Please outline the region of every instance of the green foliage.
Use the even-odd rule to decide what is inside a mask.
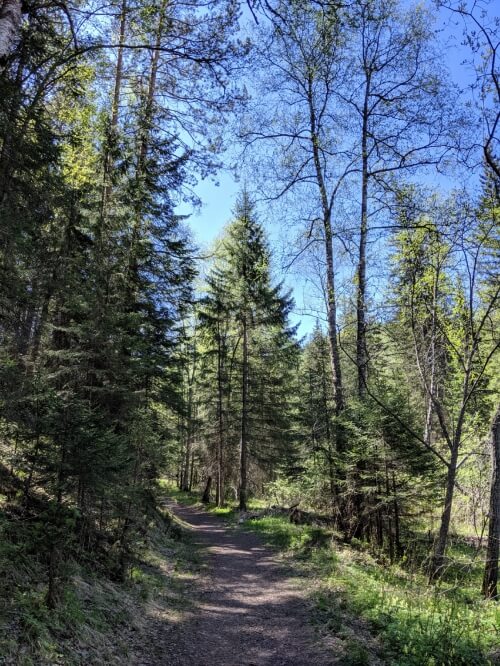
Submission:
[[[0,257],[0,493],[5,499],[7,521],[13,528],[19,518],[29,558],[36,549],[40,560],[37,593],[56,612],[71,577],[68,562],[91,563],[114,579],[126,580],[137,553],[141,551],[151,516],[155,515],[159,475],[176,457],[177,420],[185,413],[180,349],[185,338],[182,323],[193,300],[192,283],[195,273],[189,234],[173,207],[196,172],[211,173],[215,165],[212,131],[214,116],[228,110],[239,95],[235,87],[219,96],[233,59],[246,49],[231,38],[236,17],[230,2],[211,7],[202,18],[189,8],[128,6],[122,16],[116,3],[96,27],[94,11],[85,2],[78,10],[86,20],[72,21],[73,8],[64,10],[52,5],[31,8],[12,55],[0,68],[0,214],[2,230]],[[114,34],[121,21],[128,44],[160,43],[192,45],[166,76],[162,55],[152,63],[149,50],[101,50],[98,33]],[[199,136],[197,151],[184,145],[185,132]],[[200,52],[209,54],[209,65],[199,64],[192,70]],[[173,94],[177,109],[167,111],[163,100]],[[179,98],[186,100],[187,117],[180,109]],[[217,35],[217,49],[210,41]]]
[[[359,550],[330,540],[319,541],[314,535],[316,527],[290,524],[286,517],[265,517],[248,521],[244,526],[263,535],[268,543],[297,557],[306,574],[313,574],[321,580],[321,587],[315,594],[315,621],[336,636],[350,636],[344,630],[355,616],[367,620],[373,631],[383,639],[383,651],[387,662],[399,666],[445,666],[473,664],[487,666],[490,662],[488,654],[497,646],[500,616],[498,605],[483,601],[480,597],[481,564],[474,569],[464,565],[464,559],[470,561],[471,547],[461,546],[451,551],[450,556],[457,559],[455,568],[449,567],[445,578],[439,588],[428,587],[425,574],[417,569],[408,569],[404,562],[389,567],[381,565],[364,549]],[[370,663],[369,651],[359,648],[359,635],[355,641],[348,639],[346,649],[346,663],[361,664]],[[312,543],[316,544],[314,548],[307,547]]]
[[[205,455],[207,472],[217,476],[220,459],[223,467],[220,482],[226,491],[223,501],[227,498],[228,486],[239,487],[239,452],[244,429],[249,461],[254,470],[250,477],[250,490],[253,491],[272,474],[275,466],[293,466],[296,438],[294,429],[295,407],[295,368],[298,357],[298,348],[288,323],[288,316],[292,303],[289,296],[283,294],[281,284],[274,285],[271,275],[270,254],[266,237],[247,192],[243,192],[236,205],[234,221],[229,224],[216,249],[215,258],[209,270],[198,309],[199,324],[196,342],[200,368],[195,398],[200,416],[199,426],[208,445]]]

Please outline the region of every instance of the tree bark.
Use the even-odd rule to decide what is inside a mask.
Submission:
[[[185,491],[189,491],[190,475],[190,468],[193,444],[193,398],[194,388],[193,386],[195,373],[194,366],[191,375],[188,368],[188,385],[187,408],[186,446],[182,474],[182,481],[181,490]],[[195,359],[193,359],[193,363],[196,363]]]
[[[191,492],[193,487],[194,471],[195,460],[195,456],[194,451],[191,456],[191,462],[190,471],[189,482],[188,491]]]
[[[4,63],[12,50],[21,25],[22,13],[22,4],[21,0],[3,0],[0,9],[0,66]]]
[[[393,505],[394,525],[395,533],[394,531],[395,540],[396,552],[399,557],[402,554],[403,550],[401,543],[400,536],[400,529],[399,504],[397,498],[397,489],[396,485],[394,469],[392,471],[392,483]]]
[[[183,468],[182,473],[182,477],[181,490],[185,491],[189,491],[190,465],[191,459],[192,443],[191,422],[191,418],[188,414],[187,425],[186,447],[185,451]]]
[[[248,358],[248,323],[246,317],[243,318],[243,336],[242,383],[242,402],[241,425],[240,458],[239,506],[240,511],[247,511],[247,492],[248,456],[248,381],[249,377]]]
[[[216,492],[216,503],[218,507],[223,506],[224,502],[223,464],[224,436],[223,390],[223,360],[222,356],[223,352],[220,325],[218,323],[217,346],[217,389],[218,393],[217,400],[218,440],[217,438],[217,469]]]
[[[212,478],[210,475],[207,479],[207,480],[204,492],[202,498],[202,502],[205,504],[209,504],[210,500],[210,494],[211,490]]]
[[[320,145],[313,95],[313,79],[311,73],[308,78],[308,84],[307,93],[309,109],[310,135],[317,183],[320,195],[323,217],[322,221],[324,233],[325,255],[327,268],[326,283],[327,292],[326,297],[328,328],[328,334],[330,350],[332,379],[336,416],[343,412],[344,404],[339,347],[337,337],[337,318],[333,248],[333,238],[331,218],[331,205],[329,201],[321,162]]]
[[[153,106],[156,88],[160,55],[160,50],[164,27],[166,7],[167,2],[164,0],[161,6],[159,15],[155,41],[155,49],[152,56],[151,66],[149,78],[142,132],[141,133],[138,166],[137,172],[140,177],[143,174],[146,166],[146,161],[149,144],[150,133],[153,116]]]
[[[441,520],[439,533],[430,567],[429,581],[432,582],[438,579],[442,573],[444,562],[444,558],[450,526],[451,515],[454,492],[457,473],[458,457],[462,442],[462,432],[466,414],[473,355],[471,351],[466,369],[462,393],[462,400],[456,423],[455,433],[453,437],[450,441],[450,456],[447,475],[444,507]],[[443,434],[448,433],[447,429],[443,426]]]
[[[150,147],[151,131],[154,115],[154,103],[160,59],[160,50],[164,27],[167,0],[164,0],[160,6],[155,39],[155,49],[153,53],[147,86],[147,90],[141,127],[139,133],[138,154],[135,178],[137,189],[137,200],[135,204],[135,216],[129,246],[128,269],[128,277],[137,280],[139,270],[137,254],[141,230],[144,224],[143,219],[143,182],[146,176],[148,151]],[[123,21],[119,39],[125,39],[125,25]],[[118,117],[114,115],[112,122],[116,125]],[[119,98],[114,106],[117,115]]]
[[[364,99],[362,115],[361,148],[362,165],[361,174],[361,205],[360,232],[358,253],[356,309],[356,357],[358,397],[362,402],[366,395],[368,372],[368,361],[366,337],[366,252],[368,229],[368,183],[369,179],[368,160],[368,127],[370,112],[368,107],[370,94],[371,78],[371,70],[367,68],[366,73]],[[359,488],[361,484],[361,477],[365,468],[364,460],[358,460],[353,473],[354,495],[353,501],[355,528],[354,534],[355,538],[361,538],[369,533],[364,510],[365,500],[364,494]],[[383,540],[378,527],[377,536],[377,543]],[[377,523],[382,531],[382,518],[378,516]]]
[[[490,436],[492,460],[492,471],[491,488],[489,512],[489,526],[485,568],[482,589],[483,596],[486,598],[493,598],[498,596],[498,580],[500,540],[500,404],[496,412],[491,428]]]
[[[366,249],[368,229],[368,181],[369,177],[368,166],[368,128],[369,112],[368,105],[370,93],[371,73],[369,70],[366,74],[365,94],[364,99],[361,142],[362,150],[361,197],[361,210],[360,231],[359,250],[357,274],[357,304],[356,308],[357,318],[356,359],[358,378],[358,395],[361,400],[366,395],[367,372],[366,318]]]
[[[325,248],[327,268],[327,306],[328,332],[331,361],[332,380],[334,389],[335,413],[338,416],[344,410],[344,402],[339,348],[337,336],[337,322],[336,299],[333,254],[333,239],[330,215],[324,220],[325,242]]]
[[[7,121],[0,134],[2,141],[2,146],[0,154],[0,207],[7,198],[12,177],[13,167],[16,161],[15,157],[18,149],[16,137],[16,125],[19,119],[23,95],[22,91],[23,79],[25,74],[26,48],[22,48],[20,55],[16,75],[14,82],[16,92],[12,97],[9,109]],[[27,119],[26,117],[23,122],[26,123]]]
[[[435,546],[430,568],[429,579],[430,582],[436,581],[441,576],[444,563],[444,558],[447,542],[450,525],[452,507],[456,477],[460,439],[455,439],[451,453],[446,482],[446,488],[444,506],[441,518],[439,534]]]

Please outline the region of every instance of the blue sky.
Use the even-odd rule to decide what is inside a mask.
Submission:
[[[202,203],[201,208],[193,213],[186,205],[179,207],[178,212],[185,214],[191,213],[188,224],[192,231],[194,240],[201,250],[206,249],[219,234],[224,226],[231,218],[237,195],[242,185],[237,183],[230,173],[223,172],[217,175],[217,184],[209,179],[199,182],[195,190]],[[445,15],[436,22],[436,29],[442,29],[440,40],[448,45],[446,52],[446,64],[454,81],[464,88],[472,79],[472,70],[463,65],[464,60],[469,54],[468,50],[462,45],[462,30],[460,21],[455,19],[455,27],[448,26]],[[302,298],[302,285],[291,276],[285,276],[285,285],[293,290],[298,311],[306,306]],[[293,324],[299,324],[299,335],[305,335],[310,332],[315,320],[314,316],[306,316],[295,314],[291,316]],[[277,229],[266,229],[273,239],[277,238]],[[280,266],[274,266],[277,271]]]

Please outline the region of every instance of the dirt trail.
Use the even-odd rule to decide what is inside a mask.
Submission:
[[[224,526],[222,521],[200,509],[169,503],[169,508],[192,528],[195,541],[208,550],[208,574],[203,581],[202,589],[195,592],[195,606],[186,619],[173,627],[157,626],[154,638],[154,656],[140,662],[143,666],[326,666],[336,663],[331,653],[319,646],[317,637],[310,626],[304,586],[290,578],[271,550],[265,547],[257,535]]]

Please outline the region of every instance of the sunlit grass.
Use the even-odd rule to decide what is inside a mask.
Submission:
[[[320,528],[290,524],[284,516],[248,520],[245,527],[262,534],[267,543],[294,556],[303,569],[321,580],[320,590],[315,594],[317,618],[322,625],[335,634],[341,633],[349,615],[364,618],[383,641],[385,661],[394,666],[484,666],[495,663],[489,655],[500,643],[500,605],[496,602],[486,602],[480,596],[481,559],[476,556],[473,549],[464,544],[457,544],[449,549],[449,565],[439,586],[428,587],[425,570],[407,570],[404,560],[391,566],[380,564],[366,548],[352,548],[340,543],[332,534]]]

